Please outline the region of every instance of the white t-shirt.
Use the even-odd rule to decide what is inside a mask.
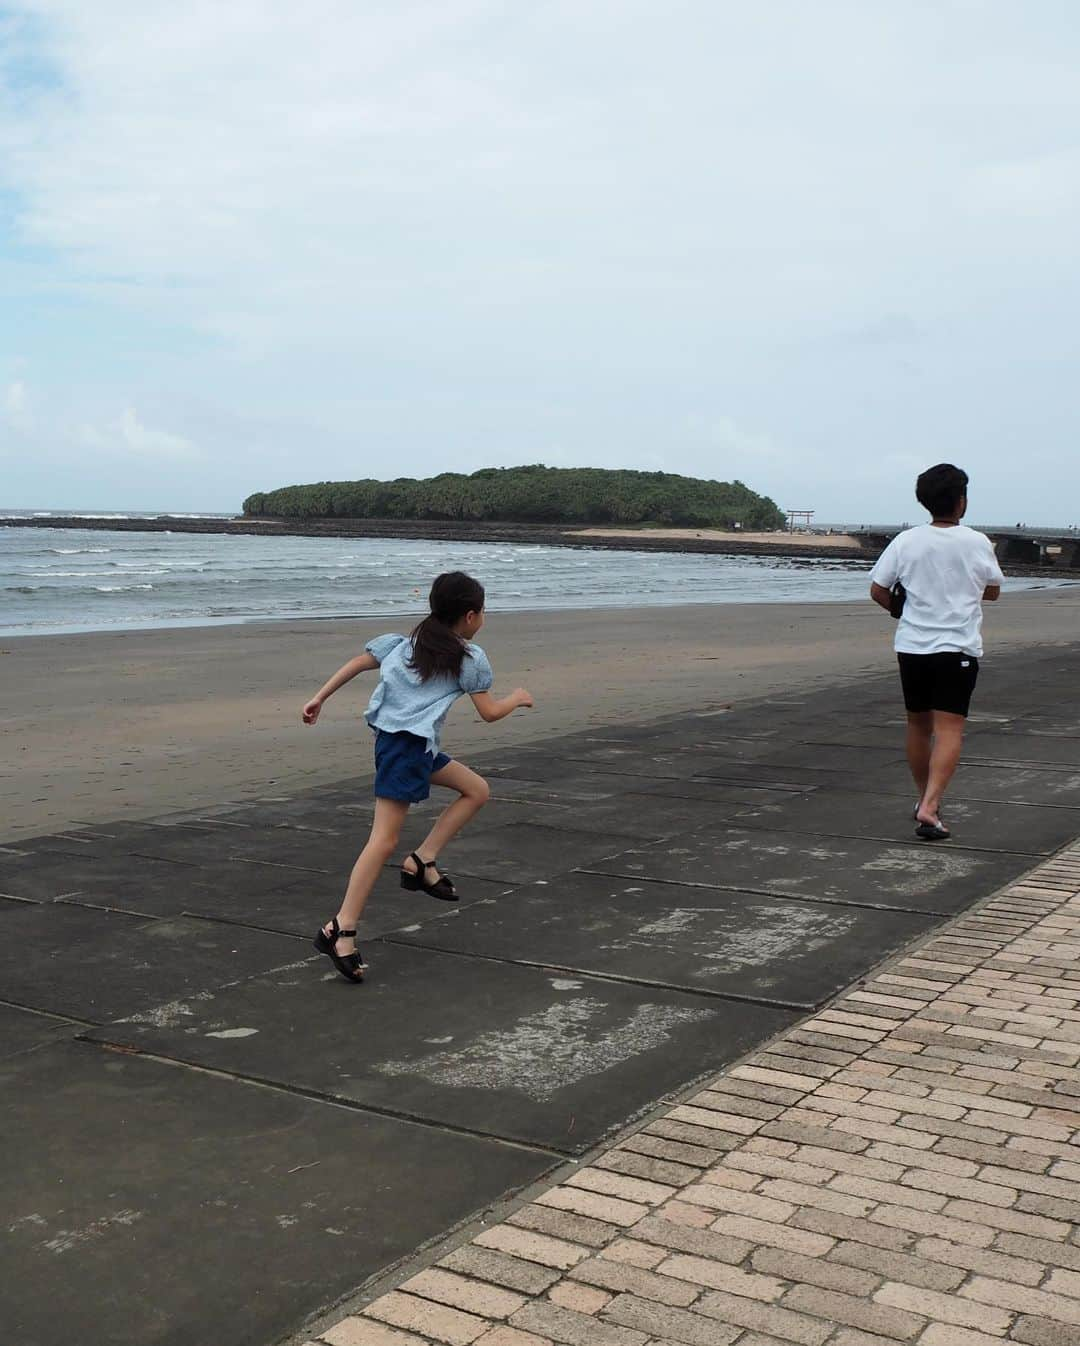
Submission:
[[[871,573],[871,581],[890,589],[899,579],[908,593],[893,645],[898,653],[924,654],[958,652],[981,658],[982,595],[986,586],[1002,584],[1004,578],[988,537],[966,526],[936,526],[929,524],[908,529],[895,537],[884,550]]]

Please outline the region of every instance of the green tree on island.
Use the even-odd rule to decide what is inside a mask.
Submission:
[[[725,482],[687,477],[672,473],[588,468],[550,468],[540,464],[513,468],[485,468],[471,474],[444,473],[429,479],[398,478],[392,481],[363,480],[296,485],[252,494],[242,504],[245,516],[285,518],[348,518],[564,524],[644,525],[775,530],[784,527],[784,516],[774,501],[751,490],[740,481]]]

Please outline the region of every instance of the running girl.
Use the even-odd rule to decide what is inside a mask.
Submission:
[[[385,634],[367,643],[364,653],[341,667],[301,712],[305,724],[314,725],[327,698],[360,673],[378,668],[381,674],[364,717],[375,732],[375,813],[370,838],[355,863],[340,910],[314,937],[315,947],[330,958],[341,975],[351,982],[362,982],[365,964],[356,942],[356,926],[381,869],[395,852],[409,805],[428,799],[432,783],[457,791],[459,797],[443,811],[426,839],[402,862],[401,887],[454,902],[459,896],[449,877],[435,867],[440,851],[487,802],[490,791],[485,779],[440,751],[439,733],[453,703],[468,694],[483,720],[498,721],[520,707],[533,706],[531,694],[522,687],[500,700],[492,696],[493,673],[485,652],[471,641],[484,624],[485,590],[476,580],[459,571],[438,575],[429,594],[430,613],[409,635]]]

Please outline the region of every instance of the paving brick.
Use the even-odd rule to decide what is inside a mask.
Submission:
[[[869,1294],[880,1282],[880,1276],[850,1265],[840,1265],[828,1258],[809,1257],[773,1248],[763,1247],[755,1249],[750,1258],[751,1266],[759,1272],[850,1294]],[[898,1254],[881,1254],[894,1257]]]
[[[425,1341],[412,1333],[401,1331],[374,1320],[360,1317],[348,1317],[323,1334],[320,1340],[331,1346],[426,1346]],[[318,1346],[314,1342],[309,1346]]]
[[[634,1238],[620,1238],[607,1247],[601,1250],[599,1256],[607,1260],[646,1269],[652,1269],[668,1255],[665,1249]]]
[[[700,1316],[693,1312],[672,1306],[666,1306],[631,1295],[620,1295],[608,1305],[604,1315],[606,1319],[666,1341],[672,1341],[689,1346],[729,1346],[740,1334],[738,1329]],[[808,1346],[819,1346],[815,1341]]]
[[[519,1258],[562,1270],[569,1268],[589,1255],[589,1249],[566,1241],[530,1231],[518,1229],[511,1225],[497,1225],[474,1238],[474,1243],[482,1247],[504,1252]]]
[[[837,1245],[828,1256],[828,1261],[842,1264],[846,1267],[861,1269],[879,1278],[940,1291],[954,1290],[965,1278],[965,1272],[960,1268],[941,1265],[932,1258],[883,1249],[853,1242],[844,1242]]]
[[[1012,1339],[1025,1343],[1029,1346],[1080,1346],[1080,1329],[1036,1316],[1022,1315],[1014,1324],[1011,1334]]]
[[[786,1088],[804,1093],[812,1091],[819,1081],[814,1076],[787,1071],[780,1071],[748,1065],[735,1067],[730,1073],[733,1078],[749,1080],[754,1082]]]
[[[999,1146],[984,1145],[948,1137],[935,1142],[934,1154],[943,1154],[969,1160],[978,1165],[992,1164],[1024,1172],[1037,1173],[1045,1171],[1051,1162],[1049,1158]]]
[[[946,1119],[933,1119],[907,1114],[903,1120],[903,1125],[911,1131],[925,1136],[930,1145],[944,1137],[951,1137],[988,1145],[1003,1145],[1008,1137],[1008,1132],[991,1127],[971,1125],[967,1122],[957,1122]],[[913,1143],[908,1138],[899,1143]]]
[[[531,1295],[541,1294],[559,1278],[559,1273],[533,1262],[528,1262],[472,1244],[458,1248],[440,1261],[439,1265],[453,1271]]]
[[[729,1214],[720,1217],[713,1222],[711,1228],[712,1232],[765,1246],[788,1250],[810,1256],[822,1256],[832,1245],[835,1238],[807,1226],[800,1227],[790,1224],[779,1224],[740,1215]],[[806,1212],[807,1215],[830,1215],[825,1212]],[[828,1217],[842,1220],[847,1217]],[[803,1217],[796,1215],[797,1220]]]
[[[743,1191],[751,1191],[757,1187],[762,1179],[762,1175],[748,1171],[734,1163],[735,1158],[741,1152],[737,1151],[726,1157],[724,1163],[707,1170],[699,1175],[701,1182]],[[767,1156],[756,1156],[765,1159],[771,1158]],[[773,1160],[771,1162],[784,1162]]]
[[[1060,1267],[1080,1271],[1080,1249],[1072,1244],[1015,1234],[999,1234],[994,1243],[994,1248],[1003,1252],[1052,1267]]]
[[[898,1178],[907,1164],[915,1161],[903,1158],[898,1162],[891,1159],[883,1152],[888,1148],[878,1144],[871,1146],[862,1154],[849,1154],[842,1151],[828,1151],[815,1146],[799,1146],[792,1158],[811,1165],[817,1165],[840,1172],[882,1181],[892,1181]],[[905,1155],[920,1153],[916,1151],[904,1151]]]
[[[622,1140],[622,1152],[631,1151],[639,1154],[698,1168],[705,1168],[716,1162],[724,1152],[710,1147],[669,1140],[642,1131]]]
[[[713,1213],[704,1206],[693,1205],[674,1200],[667,1203],[660,1212],[664,1219],[674,1223],[697,1228],[706,1228],[712,1223]]]
[[[782,1282],[771,1276],[751,1273],[717,1262],[683,1254],[675,1254],[658,1268],[662,1275],[692,1283],[696,1287],[708,1287],[764,1302],[771,1302],[777,1299],[785,1288]]]
[[[903,1176],[900,1184],[934,1194],[940,1194],[938,1200],[943,1202],[945,1195],[1002,1207],[1011,1206],[1018,1194],[1016,1190],[993,1183],[955,1176],[949,1173],[912,1170]]]
[[[648,1124],[644,1132],[662,1138],[706,1147],[721,1152],[733,1148],[742,1143],[745,1138],[739,1135],[671,1120],[670,1118],[660,1118]]]
[[[694,1180],[703,1165],[693,1165],[655,1157],[624,1149],[616,1149],[594,1159],[594,1167],[629,1176],[666,1184],[671,1187],[679,1187]]]
[[[467,1278],[446,1269],[428,1268],[406,1281],[398,1288],[402,1291],[454,1307],[474,1314],[492,1319],[507,1318],[526,1302],[522,1295],[498,1286]]]
[[[1080,1224],[1080,1202],[1064,1200],[1060,1198],[1022,1192],[1016,1203],[1016,1209],[1022,1212],[1045,1217],[1049,1219],[1074,1224]]]
[[[641,1298],[685,1307],[696,1299],[702,1288],[698,1285],[687,1285],[654,1271],[598,1258],[583,1262],[570,1273],[572,1278],[614,1293],[631,1293]],[[709,1267],[721,1264],[709,1262]]]
[[[993,1229],[1052,1239],[1067,1239],[1071,1227],[1067,1222],[1050,1219],[1037,1215],[1005,1210],[984,1204],[960,1200],[950,1200],[944,1208],[945,1215],[987,1226]]]
[[[718,1083],[687,1100],[687,1105],[715,1110],[720,1112],[757,1120],[772,1120],[783,1111],[783,1105],[752,1098],[747,1098],[721,1090],[721,1085]]]
[[[593,1192],[647,1205],[660,1203],[674,1194],[675,1189],[670,1185],[631,1177],[592,1167],[585,1167],[567,1179],[565,1186],[578,1187]]]
[[[755,1080],[743,1079],[734,1073],[730,1073],[717,1078],[710,1087],[726,1093],[759,1100],[784,1106],[788,1106],[798,1101],[803,1091],[763,1083]]]
[[[864,1118],[845,1116],[837,1121],[835,1130],[870,1141],[878,1141],[903,1145],[915,1148],[930,1148],[935,1138],[909,1125],[906,1117],[903,1125],[895,1125]],[[913,1121],[922,1120],[936,1128],[947,1123],[939,1119],[914,1119]]]
[[[860,1153],[868,1147],[868,1141],[858,1136],[843,1134],[821,1125],[809,1125],[805,1123],[793,1123],[782,1119],[762,1127],[761,1135],[791,1142],[797,1145],[807,1145],[849,1153]]]
[[[1000,1280],[976,1276],[958,1291],[959,1295],[979,1302],[1080,1327],[1080,1303],[1064,1296],[1052,1294],[1042,1290],[1013,1284]]]
[[[919,1346],[999,1346],[1002,1338],[948,1323],[931,1323],[919,1340]]]
[[[694,1125],[706,1129],[715,1129],[728,1133],[733,1133],[741,1136],[753,1134],[762,1124],[758,1119],[749,1118],[706,1108],[683,1105],[673,1108],[669,1115],[671,1120]]]
[[[1051,1293],[1061,1294],[1074,1298],[1080,1298],[1080,1274],[1072,1271],[1057,1269],[1052,1272],[1041,1288]]]
[[[538,1300],[525,1305],[514,1317],[511,1325],[570,1346],[645,1346],[646,1334],[561,1307],[548,1301]],[[609,1313],[612,1305],[608,1305],[604,1316]]]
[[[938,1195],[931,1191],[909,1190],[895,1183],[887,1183],[851,1175],[841,1174],[830,1181],[830,1188],[862,1198],[869,1203],[878,1203],[882,1202],[908,1206],[925,1211],[938,1211],[945,1203],[947,1197]],[[945,1175],[930,1175],[944,1179]]]
[[[877,1302],[869,1301],[863,1297],[847,1295],[815,1286],[795,1285],[784,1297],[782,1306],[815,1315],[830,1322],[849,1326],[902,1341],[912,1340],[925,1327],[925,1318],[917,1314]]]
[[[929,1213],[892,1205],[878,1207],[871,1215],[871,1220],[892,1228],[896,1228],[922,1235],[937,1235],[953,1241],[976,1247],[987,1247],[993,1242],[995,1230],[984,1225],[957,1218],[947,1218],[939,1213]]]
[[[569,1242],[584,1244],[591,1248],[601,1247],[619,1234],[620,1227],[573,1212],[559,1210],[552,1207],[530,1203],[511,1213],[508,1217],[509,1224]]]
[[[868,1181],[840,1174],[825,1188],[819,1188],[805,1184],[782,1179],[767,1180],[759,1190],[764,1196],[788,1203],[794,1208],[809,1207],[835,1212],[857,1218],[863,1217],[872,1209],[874,1201],[847,1194],[841,1190],[834,1190],[837,1183],[844,1181],[858,1183]]]
[[[833,1175],[833,1170],[770,1155],[744,1151],[735,1151],[726,1158],[725,1168],[740,1170],[747,1179],[748,1187],[755,1185],[764,1177],[785,1178],[812,1184],[823,1184]],[[705,1180],[712,1180],[715,1170],[705,1175]]]
[[[560,1307],[584,1314],[595,1315],[610,1302],[612,1295],[591,1285],[580,1284],[564,1280],[553,1286],[549,1293],[550,1302]]]
[[[720,1291],[708,1291],[695,1307],[697,1312],[714,1318],[727,1325],[740,1326],[765,1333],[802,1346],[820,1346],[833,1330],[833,1324],[778,1305],[768,1305]]]
[[[688,1253],[735,1265],[744,1260],[755,1240],[751,1235],[737,1236],[713,1228],[699,1229],[674,1223],[660,1216],[650,1216],[640,1221],[633,1231],[634,1238],[646,1241],[665,1249]],[[754,1221],[753,1226],[769,1230],[780,1227]],[[742,1217],[729,1217],[736,1220]]]
[[[936,1263],[1001,1279],[1013,1280],[1021,1284],[1038,1285],[1046,1271],[1044,1266],[1029,1259],[1021,1258],[990,1248],[978,1248],[935,1237],[929,1237],[917,1242],[915,1249],[916,1253]]]
[[[618,1226],[625,1227],[633,1224],[649,1211],[649,1206],[640,1203],[627,1201],[568,1186],[561,1186],[539,1195],[533,1204],[546,1205],[562,1210],[567,1210]]]
[[[795,1210],[797,1206],[787,1201],[772,1199],[754,1192],[743,1192],[700,1182],[684,1189],[680,1195],[681,1201],[704,1206],[710,1209],[748,1215],[760,1219],[784,1222]]]
[[[531,1333],[524,1332],[506,1325],[499,1325],[477,1340],[474,1346],[553,1346],[551,1339],[537,1336]]]
[[[890,1338],[848,1327],[840,1327],[831,1340],[830,1346],[895,1346],[894,1339]]]
[[[470,1346],[490,1325],[486,1320],[470,1313],[397,1291],[393,1291],[376,1300],[364,1309],[364,1315],[396,1327],[400,1327],[449,1346]]]
[[[899,1251],[905,1250],[915,1242],[914,1233],[898,1227],[893,1227],[823,1211],[809,1210],[798,1211],[789,1222],[791,1226],[831,1236],[839,1240],[852,1240],[881,1248]]]
[[[917,1288],[900,1282],[888,1281],[872,1295],[874,1302],[924,1316],[940,1322],[949,1323],[996,1335],[1003,1335],[1011,1324],[1010,1313],[986,1305],[970,1303],[954,1295],[923,1288]]]

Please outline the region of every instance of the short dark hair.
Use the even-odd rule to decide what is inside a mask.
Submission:
[[[945,463],[933,466],[921,473],[916,482],[916,499],[935,519],[952,514],[966,494],[969,479],[967,473],[953,465]]]

